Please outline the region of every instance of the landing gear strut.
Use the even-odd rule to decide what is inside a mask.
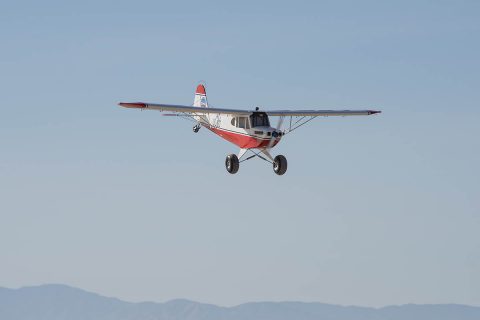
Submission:
[[[200,130],[201,126],[198,124],[197,124],[192,127],[194,128],[192,128],[194,133],[196,133]]]
[[[287,170],[287,161],[284,155],[277,155],[274,159],[273,165],[273,169],[276,174],[279,175],[283,175]]]
[[[230,174],[234,174],[238,172],[239,168],[239,161],[238,157],[234,154],[231,154],[227,156],[225,162],[226,169]]]

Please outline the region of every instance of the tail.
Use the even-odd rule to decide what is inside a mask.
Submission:
[[[201,84],[199,84],[196,89],[196,91],[193,106],[198,107],[203,107],[208,108],[208,103],[206,95],[205,86]]]

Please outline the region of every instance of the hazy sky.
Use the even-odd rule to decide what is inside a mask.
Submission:
[[[48,283],[63,283],[132,301],[184,298],[224,305],[263,300],[295,300],[371,306],[410,303],[460,303],[480,305],[480,2],[474,1],[296,1],[235,2],[169,1],[10,1],[0,3],[0,286],[15,287]],[[239,150],[204,129],[195,136],[188,121],[163,117],[159,113],[123,109],[115,106],[120,100],[191,104],[196,83],[205,80],[210,104],[217,107],[308,108],[372,108],[384,111],[380,116],[318,119],[284,139],[273,153],[286,155],[290,166],[286,176],[276,176],[269,165],[259,160],[242,163],[238,175],[229,175],[224,169],[224,157]]]

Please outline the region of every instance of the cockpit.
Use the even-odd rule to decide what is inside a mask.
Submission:
[[[270,125],[268,115],[264,112],[255,112],[250,115],[250,120],[252,128],[257,127],[269,127]]]

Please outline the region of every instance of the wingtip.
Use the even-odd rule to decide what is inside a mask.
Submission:
[[[382,111],[371,110],[369,113],[371,115],[381,113]]]
[[[138,103],[129,103],[122,102],[118,103],[119,106],[127,108],[146,108],[146,104],[144,103],[136,102]]]

